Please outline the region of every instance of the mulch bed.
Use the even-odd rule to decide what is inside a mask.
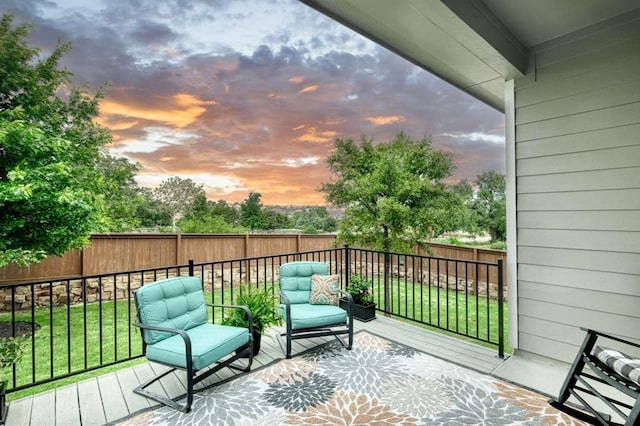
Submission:
[[[27,336],[31,335],[32,327],[32,323],[25,321],[16,321],[15,326],[15,335],[18,336],[27,335]],[[0,322],[0,338],[5,338],[13,336],[13,329],[12,322]],[[35,324],[33,328],[37,331],[40,327],[40,324]]]

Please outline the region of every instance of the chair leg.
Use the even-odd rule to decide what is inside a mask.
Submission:
[[[290,359],[291,358],[292,344],[292,332],[290,328],[287,328],[286,335],[286,359]]]
[[[571,394],[570,390],[574,388],[577,381],[576,375],[579,375],[582,371],[585,365],[582,355],[585,353],[590,353],[594,346],[598,335],[589,332],[586,336],[580,348],[564,382],[559,393],[558,399],[554,400],[561,405],[569,398]]]
[[[175,401],[164,396],[150,391],[146,388],[157,381],[176,370],[175,368],[170,368],[169,370],[146,381],[142,384],[134,389],[133,392],[140,395],[182,412],[188,412],[190,411],[193,398],[193,374],[188,374],[187,404],[180,404]]]

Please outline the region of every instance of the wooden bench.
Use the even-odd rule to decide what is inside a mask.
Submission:
[[[607,339],[611,342],[619,343],[636,352],[640,345],[623,339],[600,332],[584,328],[587,334],[573,363],[557,398],[549,401],[551,405],[577,418],[594,424],[611,425],[617,425],[621,424],[612,420],[612,415],[616,414],[623,419],[625,426],[640,426],[640,360],[638,356],[630,356],[619,350],[618,345],[614,348],[597,344],[599,338]],[[589,394],[602,402],[602,408],[596,408],[592,402],[587,401]],[[567,404],[567,400],[572,396],[581,403],[577,409]],[[628,396],[635,403],[628,403],[624,395]],[[609,414],[602,412],[607,408],[611,410]]]

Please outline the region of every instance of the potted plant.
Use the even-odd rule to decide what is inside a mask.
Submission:
[[[24,351],[24,345],[26,342],[26,336],[20,336],[18,337],[10,337],[0,338],[0,371],[12,366],[22,358]],[[6,404],[6,399],[7,380],[0,380],[0,424],[5,424],[8,408]]]
[[[274,325],[282,325],[282,320],[277,309],[277,299],[271,287],[264,291],[248,285],[241,285],[238,289],[234,304],[247,306],[252,313],[254,330],[253,335],[253,350],[255,356],[260,351],[261,337],[265,329]],[[227,325],[241,327],[247,327],[248,323],[245,311],[238,309],[229,309],[222,321],[222,325]]]
[[[347,284],[346,291],[353,297],[353,305],[354,317],[364,322],[367,322],[375,319],[375,314],[376,306],[371,291],[372,287],[372,283],[363,276],[354,274],[350,276],[349,280]],[[340,299],[340,306],[346,309],[347,299]]]

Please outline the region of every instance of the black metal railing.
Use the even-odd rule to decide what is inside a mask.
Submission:
[[[276,293],[279,266],[287,262],[305,260],[327,262],[330,266],[330,273],[340,275],[342,287],[346,286],[352,273],[362,275],[372,282],[372,293],[380,313],[442,329],[495,345],[501,358],[504,353],[503,322],[503,282],[501,261],[495,264],[412,255],[343,247],[332,249],[200,263],[191,261],[187,264],[106,274],[61,278],[0,286],[0,322],[10,323],[10,336],[27,335],[23,360],[1,372],[0,377],[8,378],[8,391],[12,392],[141,357],[142,347],[139,330],[132,325],[135,319],[134,291],[141,286],[160,279],[183,275],[200,276],[206,296],[212,303],[232,303],[238,286],[244,283]],[[219,307],[210,312],[212,322],[219,322],[224,314]]]

